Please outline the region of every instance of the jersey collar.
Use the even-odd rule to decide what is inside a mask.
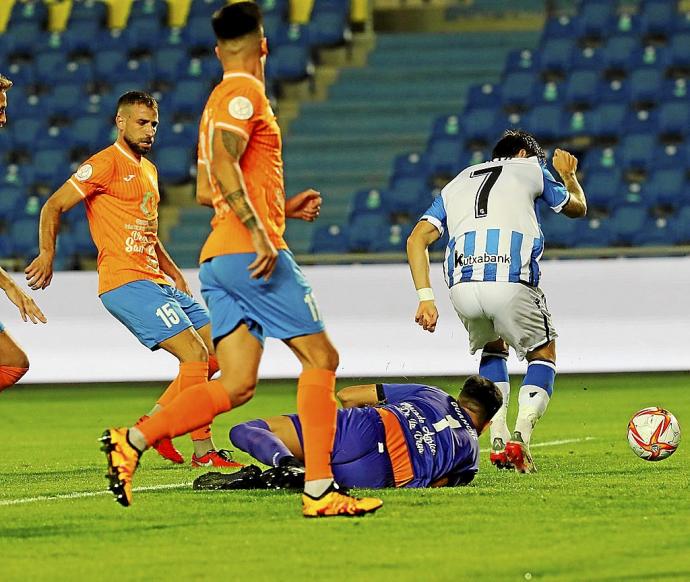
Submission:
[[[118,151],[127,158],[134,163],[139,166],[141,165],[141,160],[142,159],[138,160],[123,148],[119,143],[116,142],[113,144]]]
[[[264,89],[264,84],[257,78],[249,73],[236,71],[228,71],[223,74],[223,81],[234,78],[245,78],[250,80],[256,83]]]

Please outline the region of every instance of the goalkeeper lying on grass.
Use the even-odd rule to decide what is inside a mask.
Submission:
[[[436,387],[417,384],[375,384],[346,387],[337,394],[345,408],[338,411],[336,435],[332,455],[332,465],[336,481],[346,487],[378,488],[391,487],[435,487],[465,485],[472,481],[478,469],[479,455],[478,437],[489,425],[492,417],[501,406],[502,395],[494,383],[480,376],[472,376],[465,381],[457,400]],[[238,424],[230,430],[230,438],[234,446],[272,468],[263,472],[253,464],[233,474],[209,473],[198,478],[193,486],[198,489],[300,488],[304,479],[302,430],[298,415],[292,414]]]

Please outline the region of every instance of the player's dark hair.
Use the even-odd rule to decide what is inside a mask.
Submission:
[[[458,398],[458,402],[462,408],[466,408],[477,415],[480,426],[476,427],[479,430],[489,420],[493,417],[500,408],[503,402],[503,398],[501,393],[497,386],[493,382],[486,378],[478,375],[472,375],[465,382]]]
[[[217,39],[220,40],[230,40],[240,38],[246,35],[259,32],[263,21],[261,10],[259,6],[254,2],[245,1],[227,5],[221,8],[214,13],[212,17],[212,26]]]
[[[158,104],[155,98],[148,93],[139,91],[129,91],[121,96],[118,100],[117,105],[117,110],[124,106],[141,104],[152,109],[158,110]]]
[[[540,163],[544,164],[546,160],[545,154],[542,148],[535,138],[529,133],[519,129],[510,129],[505,131],[502,137],[496,144],[492,153],[492,158],[510,158],[516,156],[523,148],[531,156],[536,156]]]
[[[0,74],[0,91],[4,92],[11,88],[13,86],[13,82],[2,74]]]

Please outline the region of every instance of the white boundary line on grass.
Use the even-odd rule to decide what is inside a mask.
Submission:
[[[0,506],[6,506],[23,504],[42,501],[47,501],[85,498],[111,494],[110,490],[100,490],[102,491],[80,492],[52,495],[45,495],[32,497],[13,499],[0,500]],[[170,489],[176,489],[191,486],[191,482],[166,484],[138,487],[133,489],[134,492],[150,491],[156,491]]]
[[[0,506],[8,506],[47,501],[87,498],[110,494],[109,490],[100,490],[102,491],[81,492],[52,495],[46,495],[31,497],[12,499],[0,500]],[[153,491],[158,491],[170,489],[177,489],[191,486],[192,482],[183,482],[185,483],[155,485],[149,486],[137,487],[133,489],[134,492]],[[531,448],[545,447],[589,441],[593,440],[597,437],[587,437],[557,440],[538,443],[531,445]],[[489,452],[490,449],[485,449],[481,452]]]

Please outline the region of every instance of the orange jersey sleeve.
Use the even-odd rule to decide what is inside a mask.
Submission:
[[[112,155],[106,149],[85,161],[70,178],[69,181],[80,194],[85,199],[99,192],[104,192],[110,182],[114,171],[115,165]]]
[[[206,167],[216,215],[212,221],[213,229],[201,253],[202,262],[216,255],[254,252],[249,231],[237,218],[223,197],[214,175],[212,143],[215,133],[219,131],[227,131],[243,137],[247,144],[239,163],[250,200],[271,241],[279,249],[287,249],[283,236],[285,228],[285,197],[283,177],[282,146],[280,129],[265,93],[264,85],[253,76],[243,73],[226,73],[223,80],[212,93],[202,115],[199,143],[199,162]]]

